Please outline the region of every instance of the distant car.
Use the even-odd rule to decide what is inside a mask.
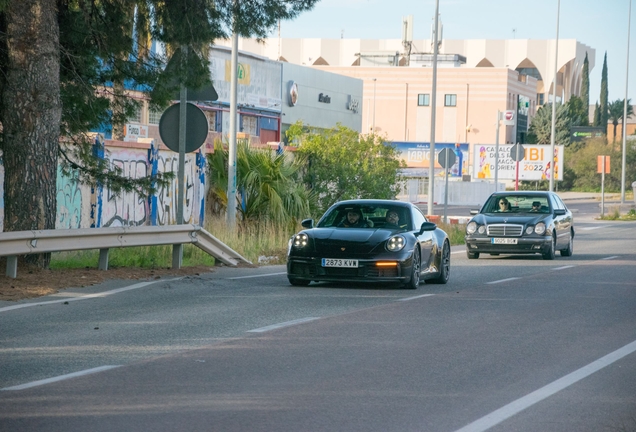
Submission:
[[[398,282],[411,289],[416,289],[422,280],[443,284],[447,283],[450,275],[450,243],[446,233],[428,220],[416,206],[407,202],[388,200],[349,200],[339,202],[330,207],[317,223],[310,219],[302,221],[303,230],[292,236],[289,242],[287,261],[287,274],[290,284],[298,286],[307,286],[313,281]],[[398,213],[399,222],[390,225],[387,217],[390,212]],[[350,222],[348,213],[359,213],[354,223]]]
[[[545,260],[554,260],[556,250],[560,251],[560,256],[571,256],[573,252],[573,239],[575,234],[572,214],[556,193],[548,192],[508,191],[493,193],[479,211],[475,210],[471,211],[474,216],[467,222],[465,240],[468,259],[476,259],[482,254],[498,255],[503,254],[541,254]]]

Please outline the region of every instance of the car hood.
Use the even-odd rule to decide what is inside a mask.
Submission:
[[[373,252],[378,246],[382,247],[383,243],[393,235],[392,230],[366,228],[362,229],[350,228],[317,228],[304,231],[309,235],[312,240],[315,252],[321,255],[339,256],[345,253],[348,255],[367,254]]]
[[[544,220],[546,220],[545,223],[550,218],[550,214],[529,215],[527,214],[512,214],[504,215],[492,213],[477,214],[473,219],[476,222],[482,224],[501,224],[532,225]]]

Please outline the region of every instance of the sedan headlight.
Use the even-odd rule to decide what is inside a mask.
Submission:
[[[474,234],[476,232],[477,228],[477,226],[476,222],[472,221],[468,223],[466,227],[466,233],[470,235]]]
[[[401,236],[397,235],[390,238],[387,242],[387,249],[390,251],[395,252],[399,251],[403,249],[406,243],[405,238]]]
[[[535,233],[539,235],[543,235],[546,231],[546,227],[544,223],[543,222],[539,222],[541,223],[536,224],[534,228]]]
[[[305,233],[301,233],[294,236],[293,239],[292,243],[294,247],[298,248],[302,248],[308,245],[308,237]]]

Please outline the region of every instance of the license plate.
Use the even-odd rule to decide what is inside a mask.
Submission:
[[[331,267],[352,268],[358,268],[358,260],[350,259],[326,259],[322,258],[322,267]]]
[[[492,238],[491,241],[492,244],[517,244],[517,239],[515,238]]]

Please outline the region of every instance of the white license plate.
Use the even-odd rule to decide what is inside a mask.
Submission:
[[[492,244],[517,244],[517,239],[515,238],[492,238],[491,241]]]
[[[350,259],[326,259],[322,258],[322,267],[331,267],[352,268],[358,268],[358,260]]]

